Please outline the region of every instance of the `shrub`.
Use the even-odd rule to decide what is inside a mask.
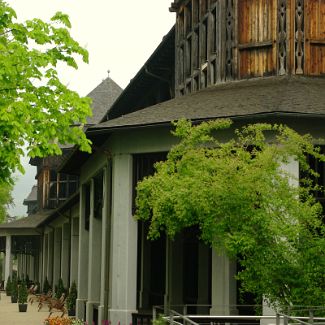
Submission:
[[[57,316],[55,317],[50,317],[44,320],[44,325],[83,325],[86,324],[82,321],[78,319],[72,319],[68,317],[61,317]]]
[[[18,292],[18,285],[17,278],[14,276],[13,276],[11,284],[11,296],[12,300],[15,300],[13,301],[17,302]]]
[[[67,299],[67,304],[68,310],[75,310],[76,305],[77,293],[77,287],[75,281],[73,281],[71,285]]]
[[[48,281],[47,277],[46,277],[43,284],[43,293],[47,294],[51,288],[51,287]]]
[[[7,296],[10,296],[11,294],[12,284],[10,276],[9,275],[6,283],[6,288],[5,288]]]
[[[26,274],[25,281],[27,287],[29,287],[30,283],[30,280],[28,274]],[[25,280],[23,279],[22,279],[23,281]]]
[[[161,314],[152,322],[153,324],[154,325],[167,325],[168,321],[166,320],[162,314]]]
[[[19,285],[18,292],[18,303],[23,304],[27,303],[28,293],[26,283],[24,281]]]
[[[66,290],[65,290],[62,278],[61,277],[58,281],[58,283],[55,288],[55,296],[58,300],[62,295],[62,294],[66,292]]]

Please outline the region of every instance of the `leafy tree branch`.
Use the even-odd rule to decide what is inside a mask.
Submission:
[[[32,157],[61,154],[60,144],[76,144],[81,150],[90,152],[91,144],[84,134],[82,128],[87,116],[91,115],[90,104],[90,99],[81,97],[75,92],[68,89],[60,80],[57,73],[58,64],[63,64],[78,69],[77,58],[88,63],[88,52],[77,43],[70,35],[69,30],[71,26],[68,16],[60,12],[55,14],[49,22],[45,22],[40,19],[29,20],[23,23],[17,22],[15,12],[5,1],[0,1],[0,157],[0,181],[11,181],[10,175],[17,169],[23,170],[20,160],[23,153],[22,147],[27,143],[28,155]],[[82,127],[70,127],[74,125],[79,125]]]
[[[137,219],[150,221],[149,239],[156,239],[163,231],[172,238],[183,229],[196,225],[200,231],[200,239],[219,252],[239,261],[242,270],[236,275],[241,281],[243,291],[254,293],[259,298],[266,297],[273,306],[284,309],[289,305],[325,305],[325,228],[322,219],[322,207],[311,194],[317,186],[310,180],[318,174],[309,168],[307,155],[311,155],[324,162],[325,158],[314,144],[311,135],[300,135],[292,129],[282,125],[258,124],[246,126],[238,130],[233,130],[231,120],[216,120],[193,126],[190,121],[178,121],[174,133],[181,141],[170,150],[166,161],[157,163],[155,175],[143,179],[137,186],[136,213]],[[304,186],[298,186],[299,179],[285,168],[291,162],[297,162],[305,175]]]

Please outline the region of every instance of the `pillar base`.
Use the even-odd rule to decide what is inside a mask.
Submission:
[[[109,320],[110,320],[112,325],[118,325],[116,324],[124,325],[128,325],[132,324],[132,315],[133,313],[137,313],[137,310],[124,310],[110,309],[109,312]]]
[[[99,324],[102,325],[107,325],[111,324],[109,322],[108,316],[105,317],[105,312],[104,305],[100,305],[98,308],[98,316]]]
[[[98,325],[102,325],[101,318],[100,320],[99,313],[99,301],[87,301],[86,304],[86,324]],[[96,324],[94,321],[94,309],[97,309],[98,313],[97,317],[98,321]]]
[[[276,311],[270,307],[269,306],[267,300],[264,300],[263,298],[263,310],[262,312],[263,316],[270,316],[270,318],[268,319],[261,319],[260,324],[261,325],[274,325],[276,324],[276,320],[275,315],[276,317]]]
[[[77,318],[82,320],[85,321],[86,313],[86,304],[87,300],[85,299],[77,299],[76,302],[76,316]]]
[[[99,324],[94,324],[93,321],[93,303],[91,302],[87,302],[86,305],[86,324],[90,324],[97,325]]]

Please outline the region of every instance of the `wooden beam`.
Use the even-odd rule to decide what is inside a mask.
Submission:
[[[272,47],[273,43],[272,39],[267,41],[259,42],[255,42],[240,44],[238,44],[238,48],[239,50],[244,49],[263,48],[261,47]]]

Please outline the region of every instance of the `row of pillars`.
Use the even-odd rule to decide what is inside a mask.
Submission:
[[[44,234],[42,246],[39,251],[38,255],[34,256],[26,254],[17,254],[17,271],[19,276],[22,277],[27,275],[31,281],[37,281],[41,283],[47,278],[49,282],[53,284],[53,287],[57,283],[60,277],[62,278],[65,286],[69,287],[72,281],[78,281],[78,271],[77,267],[78,255],[78,248],[79,244],[78,235],[79,230],[78,228],[79,218],[72,219],[71,230],[69,223],[64,223],[62,227],[55,228],[48,233]],[[9,276],[12,277],[13,265],[13,256],[11,251],[12,241],[12,236],[8,235],[6,238],[6,248],[3,260],[2,271],[2,279],[6,283]]]
[[[38,256],[34,256],[27,254],[19,253],[21,254],[17,254],[17,270],[18,276],[23,277],[28,276],[30,280],[34,281],[38,281],[39,269],[39,260]],[[3,265],[2,266],[2,279],[6,285],[8,277],[12,277],[13,267],[13,256],[11,248],[12,244],[12,236],[7,234],[6,239],[6,249],[2,261]]]
[[[71,283],[78,280],[78,274],[77,263],[78,259],[79,233],[78,224],[80,219],[76,218],[70,218],[71,222],[64,223],[62,226],[54,228],[44,234],[43,240],[42,261],[43,259],[41,274],[41,280],[44,281],[46,277],[53,288],[58,282],[61,277],[65,287],[70,287]]]
[[[86,217],[84,208],[86,197],[85,187],[81,188],[80,220],[79,225],[79,263],[77,311],[77,317],[92,324],[94,308],[98,309],[98,316],[99,324],[103,321],[108,320],[113,324],[130,324],[132,320],[132,313],[137,313],[137,261],[138,233],[137,222],[132,215],[132,156],[127,154],[113,156],[113,175],[110,179],[110,173],[105,170],[104,177],[104,199],[103,216],[101,220],[94,217],[94,182],[90,181],[90,206],[89,231],[85,227]],[[212,301],[215,306],[211,312],[230,314],[229,305],[236,304],[236,283],[234,277],[236,269],[235,263],[231,263],[227,257],[213,253],[212,262]],[[178,290],[177,286],[182,282],[174,275],[177,270],[177,260],[179,256],[175,251],[169,250],[174,260],[173,266],[168,268],[166,283],[171,283],[168,287],[170,291],[166,293],[166,303],[172,296],[176,298]],[[207,289],[208,284],[206,278],[200,277],[200,284]],[[112,207],[108,206],[110,202],[110,181],[112,185]],[[201,251],[200,259],[207,259],[206,252]],[[200,297],[205,303],[207,290]],[[206,273],[206,269],[201,271]]]
[[[94,180],[90,180],[90,197],[86,197],[88,193],[85,186],[81,188],[81,194],[79,232],[79,262],[77,311],[77,317],[86,321],[90,324],[93,324],[94,313],[97,309],[98,315],[98,324],[109,320],[113,324],[131,324],[131,314],[136,312],[137,234],[137,222],[132,216],[132,155],[120,155],[114,157],[112,169],[115,173],[112,178],[110,169],[105,168],[103,174],[103,201],[102,219],[95,217],[94,202],[94,190],[95,184]],[[89,229],[86,229],[85,201],[89,199],[90,204]]]
[[[137,313],[137,252],[138,232],[137,223],[132,214],[132,174],[133,164],[131,155],[124,154],[113,157],[113,177],[108,169],[104,170],[103,184],[104,194],[103,214],[101,219],[95,218],[94,211],[94,181],[90,180],[90,203],[89,230],[85,226],[86,221],[85,210],[86,191],[81,186],[80,195],[80,205],[79,218],[72,218],[61,226],[53,228],[48,227],[43,237],[42,248],[42,255],[40,259],[40,282],[44,281],[45,277],[54,285],[62,278],[66,287],[74,280],[78,283],[77,317],[83,319],[92,324],[95,306],[98,312],[99,325],[102,321],[110,320],[112,324],[130,324],[132,320],[132,313]],[[232,304],[235,290],[231,279],[233,275],[233,269],[227,258],[214,255],[212,259],[212,303],[219,306]],[[10,266],[11,260],[6,253],[6,269]],[[11,241],[6,246],[6,250],[10,249]],[[176,282],[170,288],[176,290]],[[202,283],[205,287],[208,283]],[[172,272],[177,271],[171,268]],[[165,276],[173,276],[169,274]]]

